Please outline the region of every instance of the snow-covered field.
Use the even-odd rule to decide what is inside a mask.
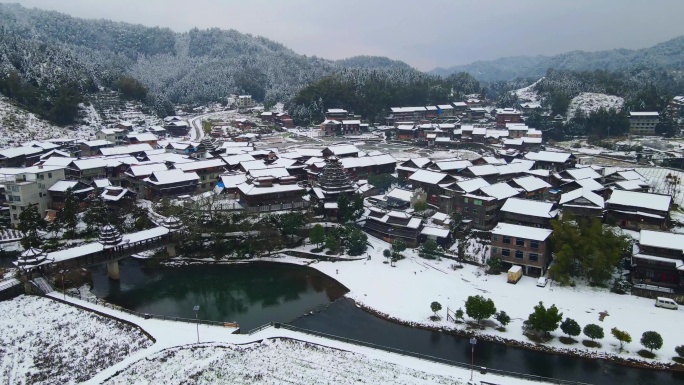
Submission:
[[[56,126],[10,103],[6,97],[0,96],[0,148],[10,146],[17,146],[25,142],[33,140],[37,141],[54,138],[87,138],[98,129],[87,126],[80,126],[73,128],[62,127]]]
[[[578,108],[587,114],[591,112],[599,110],[602,106],[605,109],[615,108],[616,109],[621,109],[624,104],[624,99],[618,96],[599,93],[594,93],[584,92],[572,99],[567,111],[567,116],[568,120],[572,118]]]
[[[382,250],[389,248],[387,243],[369,236],[371,260],[339,263],[323,262],[315,263],[310,266],[333,277],[351,290],[347,296],[366,306],[404,321],[423,324],[446,329],[459,329],[467,326],[447,322],[445,310],[441,311],[442,321],[431,322],[430,302],[439,301],[443,308],[453,310],[464,307],[467,297],[478,294],[492,299],[498,310],[505,310],[513,319],[503,333],[489,326],[483,333],[492,336],[532,343],[522,332],[522,323],[541,300],[547,306],[555,304],[566,317],[574,318],[582,327],[593,322],[603,327],[606,336],[602,341],[602,349],[586,348],[580,344],[565,345],[557,339],[564,334],[559,330],[552,333],[554,337],[547,345],[560,349],[574,349],[593,354],[604,353],[618,355],[618,341],[611,336],[610,329],[616,327],[631,334],[633,342],[625,345],[625,350],[618,356],[640,359],[636,352],[642,348],[639,341],[643,332],[652,330],[660,333],[665,341],[662,349],[657,351],[657,361],[671,362],[671,357],[675,356],[674,347],[683,343],[679,326],[684,316],[684,308],[675,311],[654,307],[654,300],[611,293],[607,289],[590,287],[580,284],[575,287],[560,287],[552,284],[542,288],[536,286],[536,278],[524,277],[515,285],[507,284],[505,275],[485,275],[483,269],[469,265],[457,270],[450,268],[455,262],[446,259],[439,261],[422,259],[410,250],[403,252],[410,257],[398,262],[396,268],[383,263]],[[608,314],[602,321],[598,318],[603,311]],[[290,260],[296,263],[296,259],[288,257],[284,261]]]
[[[104,382],[104,384],[187,384],[190,379],[193,384],[287,384],[312,384],[316,383],[345,384],[464,384],[453,377],[428,373],[358,354],[288,339],[266,340],[262,342],[243,346],[223,344],[197,345],[169,349],[137,362],[126,369],[121,373]]]
[[[541,98],[538,94],[534,89],[537,83],[544,79],[543,77],[532,84],[526,87],[512,91],[516,95],[520,101],[526,101],[534,103],[541,103]]]
[[[137,329],[125,324],[48,299],[32,296],[21,296],[11,300],[0,302],[0,382],[4,384],[74,384],[87,380],[100,371],[120,361],[135,352],[149,346],[153,343]]]

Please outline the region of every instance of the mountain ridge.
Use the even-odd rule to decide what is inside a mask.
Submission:
[[[548,68],[578,71],[597,70],[617,71],[642,66],[655,66],[677,70],[684,69],[684,34],[654,45],[650,47],[638,49],[630,49],[620,48],[608,50],[594,51],[575,50],[555,55],[541,55],[529,56],[523,55],[497,58],[492,60],[482,60],[446,68],[439,67],[427,72],[434,75],[445,76],[455,72],[468,72],[481,81],[511,80],[517,78],[543,77]]]

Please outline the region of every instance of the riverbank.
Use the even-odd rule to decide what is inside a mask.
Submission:
[[[408,259],[397,262],[397,267],[391,267],[373,253],[381,253],[383,247],[375,241],[377,247],[371,251],[371,260],[336,262],[319,262],[283,255],[253,260],[242,260],[235,263],[259,262],[266,261],[309,266],[325,274],[350,290],[347,296],[355,301],[357,306],[374,315],[399,324],[468,337],[475,335],[479,339],[550,354],[605,360],[612,363],[641,368],[675,371],[682,371],[684,367],[673,362],[665,355],[666,343],[656,360],[644,360],[636,354],[640,334],[626,327],[638,327],[642,318],[623,322],[623,318],[632,306],[640,306],[652,314],[659,315],[661,310],[672,316],[673,323],[681,314],[649,306],[650,300],[628,296],[620,296],[601,289],[583,288],[535,287],[536,280],[526,277],[517,285],[505,284],[505,276],[486,276],[474,265],[455,270],[450,268],[454,261],[429,261],[409,254]],[[583,348],[580,336],[575,346],[565,345],[559,341],[560,329],[552,334],[552,341],[543,344],[530,341],[522,331],[522,322],[540,299],[548,306],[555,303],[567,317],[575,319],[583,326],[590,322],[602,326],[607,337],[602,340],[603,348]],[[445,311],[448,306],[451,312],[462,307],[467,296],[478,294],[493,299],[498,309],[506,311],[513,319],[503,332],[496,329],[497,323],[490,319],[487,330],[479,330],[466,323],[457,324],[446,320]],[[632,334],[635,343],[625,345],[623,353],[618,353],[618,341],[613,339],[609,332],[611,327],[617,327]],[[442,320],[431,321],[429,306],[432,300],[437,300],[445,309],[441,312]],[[659,331],[670,345],[677,345],[677,338],[667,331],[655,329]],[[592,296],[607,302],[599,304],[591,302]],[[210,261],[214,263],[234,263],[230,261]],[[202,263],[202,261],[187,261],[179,263]],[[617,306],[608,300],[621,301]],[[522,305],[529,302],[529,310]],[[607,314],[602,322],[601,314]],[[508,300],[502,302],[502,296]]]

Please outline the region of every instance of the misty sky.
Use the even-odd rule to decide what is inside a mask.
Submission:
[[[25,6],[55,10],[79,17],[108,19],[170,28],[176,31],[186,31],[194,27],[202,29],[216,27],[264,36],[281,43],[301,54],[337,59],[358,55],[378,55],[402,60],[421,70],[516,55],[555,54],[573,50],[593,51],[616,48],[644,48],[684,34],[684,0],[486,0],[240,0],[0,0],[4,2],[17,2]]]

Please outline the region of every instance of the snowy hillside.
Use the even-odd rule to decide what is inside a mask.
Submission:
[[[543,77],[532,84],[526,87],[512,91],[512,93],[516,95],[521,102],[525,101],[535,103],[541,103],[541,96],[536,92],[534,88],[538,83],[544,79]]]
[[[0,312],[3,316],[0,320],[0,384],[74,384],[87,380],[101,370],[110,366],[136,351],[149,346],[153,343],[137,329],[125,324],[51,300],[34,296],[21,296],[12,300],[0,302]]]
[[[9,102],[7,98],[0,96],[0,147],[5,147],[15,145],[32,140],[40,140],[58,137],[69,137],[73,135],[71,130],[55,126],[39,118],[35,115],[15,106]]]
[[[583,92],[572,99],[568,109],[568,120],[575,116],[575,112],[578,108],[587,114],[591,112],[599,110],[601,108],[608,109],[612,108],[621,109],[624,104],[624,98],[618,96],[599,93]]]
[[[182,347],[169,349],[135,363],[121,373],[104,382],[104,384],[162,383],[167,385],[188,383],[189,378],[195,384],[235,383],[246,384],[357,384],[361,383],[376,384],[460,384],[452,377],[437,375],[415,370],[362,355],[289,339],[281,339],[246,345],[211,345]]]

